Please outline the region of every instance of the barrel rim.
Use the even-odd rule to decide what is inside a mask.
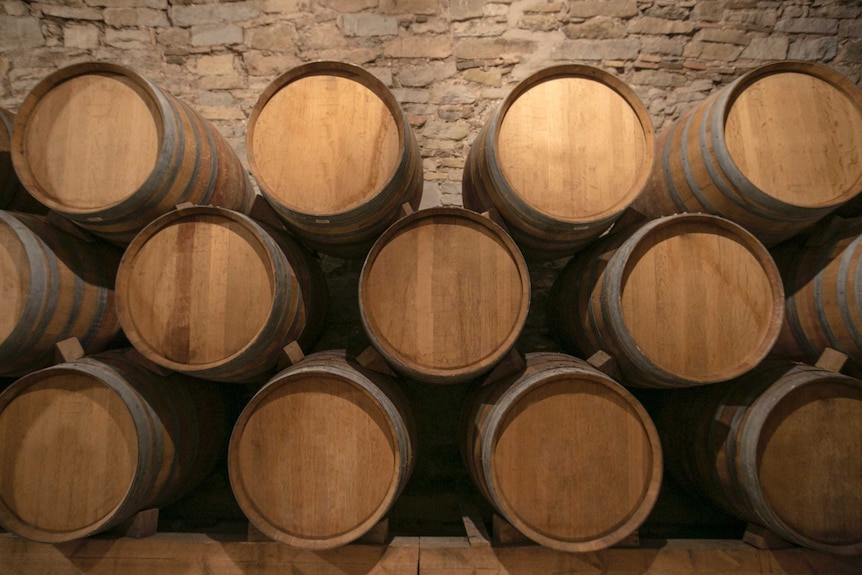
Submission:
[[[750,232],[738,224],[716,215],[700,213],[686,213],[666,216],[652,220],[643,225],[624,241],[611,258],[604,275],[601,302],[601,311],[610,332],[627,353],[627,357],[634,365],[643,377],[662,386],[676,387],[701,385],[721,382],[740,376],[754,368],[771,350],[779,335],[784,315],[784,287],[776,264],[763,244]],[[622,293],[624,285],[623,279],[631,262],[630,257],[645,237],[662,228],[692,221],[708,223],[733,233],[760,265],[771,287],[772,308],[767,329],[761,342],[736,366],[710,376],[684,375],[660,365],[642,351],[626,325],[622,312]]]
[[[243,512],[252,524],[262,533],[273,540],[306,549],[315,550],[333,549],[359,538],[377,524],[389,510],[403,488],[412,469],[412,458],[409,453],[413,448],[413,438],[400,412],[389,397],[373,392],[380,389],[377,384],[354,366],[349,358],[325,351],[307,356],[299,362],[279,372],[258,390],[242,411],[233,428],[228,447],[228,471],[230,485]],[[359,390],[370,399],[386,418],[386,431],[391,442],[397,449],[393,451],[393,472],[390,484],[378,508],[357,526],[331,537],[308,537],[284,531],[271,523],[252,503],[243,486],[242,471],[237,464],[240,441],[248,423],[258,406],[268,399],[271,394],[296,381],[320,375],[334,376],[341,382]]]
[[[394,223],[375,241],[364,262],[359,276],[358,295],[360,318],[364,331],[372,344],[390,365],[394,366],[396,370],[418,380],[442,384],[464,382],[489,370],[513,348],[525,324],[530,304],[531,289],[529,273],[525,260],[517,244],[504,229],[490,219],[465,208],[441,206],[419,210],[403,217]],[[520,275],[522,290],[518,316],[514,322],[512,331],[500,344],[495,351],[462,367],[448,368],[420,365],[408,359],[376,335],[369,318],[367,299],[367,283],[370,270],[379,254],[388,244],[391,239],[416,222],[437,216],[463,218],[484,226],[498,238],[502,246],[507,249]]]
[[[268,344],[267,337],[270,331],[279,328],[277,314],[287,307],[279,304],[279,300],[291,301],[294,296],[289,282],[284,283],[283,289],[278,289],[277,279],[282,272],[289,274],[290,266],[283,254],[268,247],[265,240],[272,237],[263,227],[250,217],[235,211],[215,206],[189,206],[167,212],[149,224],[136,236],[125,250],[117,272],[115,288],[115,296],[118,319],[129,342],[148,360],[174,371],[191,375],[206,376],[209,371],[228,366],[257,345]],[[126,296],[131,280],[131,269],[134,259],[147,242],[165,227],[184,218],[198,215],[216,216],[237,222],[250,231],[259,243],[267,257],[265,263],[273,296],[271,312],[258,331],[244,346],[227,357],[207,363],[185,363],[166,358],[139,334],[135,328],[136,322]]]
[[[614,75],[594,66],[579,64],[558,64],[535,72],[517,84],[493,113],[483,142],[477,142],[476,145],[493,146],[492,154],[486,154],[490,174],[514,194],[509,195],[493,194],[491,199],[503,213],[509,213],[504,204],[510,203],[519,214],[528,214],[544,227],[553,226],[565,228],[573,224],[581,224],[597,228],[606,227],[615,221],[636,200],[647,185],[655,162],[655,133],[649,113],[643,103],[631,87]],[[539,210],[521,198],[507,180],[500,166],[499,151],[499,136],[506,114],[517,98],[533,87],[544,82],[563,78],[582,78],[598,82],[616,92],[631,108],[639,120],[644,136],[644,164],[640,175],[630,190],[612,207],[603,212],[582,217],[568,217],[552,216]]]
[[[110,212],[128,202],[136,201],[135,196],[139,190],[153,187],[161,178],[160,170],[170,163],[171,150],[164,147],[163,134],[171,132],[171,125],[164,111],[170,109],[170,103],[150,81],[130,68],[118,64],[105,62],[82,62],[59,69],[42,79],[27,95],[14,121],[12,140],[12,158],[15,169],[23,186],[41,204],[62,214],[72,217],[97,218],[93,221],[100,221],[100,212]],[[121,199],[109,204],[95,208],[82,208],[67,205],[55,199],[53,195],[44,190],[31,169],[25,153],[29,119],[41,103],[43,97],[53,89],[63,83],[85,75],[119,76],[131,80],[137,92],[141,96],[153,116],[153,120],[158,136],[158,149],[153,168],[149,175],[137,190],[131,190]],[[143,98],[145,94],[149,101]]]
[[[294,67],[273,80],[260,95],[251,112],[246,128],[246,144],[249,167],[257,182],[262,195],[273,204],[277,212],[286,214],[289,218],[301,222],[309,221],[313,222],[327,218],[350,220],[354,214],[363,212],[369,203],[373,203],[374,197],[341,212],[325,213],[306,212],[284,202],[262,176],[254,151],[254,138],[256,123],[264,107],[281,89],[293,82],[312,76],[337,76],[357,83],[368,89],[383,102],[389,111],[398,130],[400,158],[386,182],[382,184],[379,191],[388,190],[398,182],[399,173],[404,169],[405,161],[410,155],[412,134],[410,126],[397,100],[387,86],[375,76],[360,66],[344,62],[328,60],[317,60]]]
[[[830,544],[815,540],[790,527],[772,508],[765,496],[759,475],[760,461],[758,452],[762,439],[762,430],[774,412],[774,408],[785,399],[805,387],[826,383],[839,384],[862,391],[862,381],[836,372],[832,372],[803,364],[795,364],[777,381],[757,397],[745,411],[742,434],[735,443],[737,452],[735,459],[743,476],[741,483],[745,493],[751,502],[751,508],[774,526],[778,526],[789,538],[806,547],[830,553],[855,554],[862,552],[862,540],[852,543],[841,545]],[[756,438],[756,441],[743,441],[744,437]],[[813,378],[806,378],[806,374],[816,376]]]
[[[535,372],[517,380],[506,390],[489,415],[484,428],[496,431],[482,435],[480,450],[486,487],[493,503],[516,529],[540,545],[567,552],[585,552],[599,550],[613,545],[626,538],[642,524],[651,512],[658,498],[663,476],[663,453],[657,429],[647,411],[634,395],[618,382],[579,359],[562,353],[549,353],[537,358],[549,363]],[[568,380],[574,373],[580,379],[601,385],[616,393],[637,416],[646,437],[651,453],[649,478],[643,490],[641,498],[623,521],[604,532],[583,540],[563,540],[541,531],[524,522],[511,508],[506,500],[497,495],[495,480],[497,476],[494,454],[499,437],[498,431],[508,415],[521,399],[541,386]]]
[[[0,394],[0,412],[32,386],[58,374],[84,375],[94,383],[108,388],[118,397],[134,425],[137,439],[137,460],[128,489],[108,513],[90,524],[71,530],[52,531],[44,530],[23,521],[0,499],[0,523],[17,535],[42,543],[59,543],[86,537],[114,526],[126,519],[137,508],[155,476],[151,477],[141,476],[140,471],[146,467],[146,456],[153,453],[144,440],[148,436],[158,435],[158,431],[154,426],[144,424],[152,421],[146,403],[130,385],[124,390],[119,383],[121,379],[110,366],[96,360],[87,359],[63,363],[30,373],[18,379]],[[90,371],[103,371],[104,378]],[[122,391],[126,391],[129,397],[124,397]],[[129,405],[129,400],[134,400],[133,404]]]
[[[792,208],[799,210],[806,210],[813,214],[821,213],[825,215],[832,209],[855,197],[862,189],[862,169],[858,178],[848,189],[837,195],[835,199],[817,204],[802,205],[784,200],[780,200],[760,189],[739,169],[726,145],[725,128],[729,114],[736,100],[747,87],[767,76],[786,72],[807,75],[823,81],[843,93],[862,115],[862,90],[842,74],[830,67],[820,63],[797,60],[778,61],[753,69],[737,79],[721,94],[717,102],[715,111],[711,117],[711,144],[722,170],[733,183],[736,188],[744,191],[763,205],[778,210]]]

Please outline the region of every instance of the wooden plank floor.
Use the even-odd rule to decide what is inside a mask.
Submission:
[[[734,540],[647,540],[638,548],[616,548],[581,554],[567,554],[532,545],[505,547],[471,546],[466,537],[396,537],[387,545],[350,545],[337,550],[320,552],[302,551],[279,543],[238,541],[235,536],[169,533],[161,533],[145,539],[109,539],[95,538],[66,544],[52,545],[32,543],[8,534],[0,534],[0,571],[5,575],[192,575],[255,575],[267,573],[317,575],[413,574],[448,575],[620,574],[659,575],[731,574],[738,575],[857,575],[862,572],[862,557],[838,557],[799,548],[763,551]]]

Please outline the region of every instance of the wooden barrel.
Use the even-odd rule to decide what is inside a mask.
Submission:
[[[417,210],[421,198],[423,182],[421,156],[416,139],[396,99],[384,84],[362,68],[338,62],[315,62],[296,67],[274,80],[259,97],[248,122],[247,143],[249,162],[262,194],[293,232],[318,251],[345,258],[362,259],[378,236],[399,217],[401,204],[408,202]]]
[[[727,384],[678,391],[668,397],[656,419],[670,473],[679,482],[739,518],[766,527],[780,537],[803,546],[831,553],[862,554],[862,381],[802,364],[768,360],[745,376]]]
[[[471,147],[462,183],[464,206],[480,213],[494,207],[506,222],[512,235],[528,259],[551,259],[569,255],[607,230],[624,212],[644,188],[651,170],[654,154],[653,128],[646,108],[628,86],[612,75],[593,67],[581,65],[558,65],[539,71],[518,84],[487,121]]]
[[[703,212],[722,216],[744,226],[769,247],[802,231],[862,192],[862,90],[842,75],[820,64],[788,61],[771,64],[752,70],[689,111],[659,136],[658,157],[649,188],[636,202],[635,208],[650,217],[683,212]]]
[[[432,383],[455,383],[465,381],[487,372],[511,350],[524,325],[530,302],[530,282],[527,267],[517,246],[502,228],[487,218],[462,208],[432,208],[412,213],[392,225],[375,243],[367,257],[359,278],[359,305],[362,324],[373,345],[396,370],[413,378]]]
[[[276,375],[253,397],[238,419],[230,441],[228,464],[231,485],[238,502],[251,523],[269,538],[305,549],[329,549],[347,544],[364,534],[383,518],[407,482],[413,468],[414,436],[409,408],[393,380],[379,373],[364,369],[342,351],[318,352]]]
[[[15,211],[34,213],[46,213],[47,209],[36,201],[21,184],[14,170],[11,154],[12,142],[12,131],[15,115],[6,109],[0,108],[0,210]]]
[[[862,219],[845,220],[833,216],[800,241],[790,240],[773,249],[772,253],[782,275],[786,294],[784,323],[772,353],[782,357],[815,363],[827,346],[840,351],[857,360],[862,362],[862,260]]]
[[[146,227],[126,249],[117,274],[117,308],[121,324],[131,344],[150,361],[172,370],[214,381],[247,382],[264,380],[274,372],[285,345],[296,339],[305,349],[311,347],[322,329],[326,304],[326,284],[318,263],[283,231],[258,222],[238,212],[211,206],[192,206],[165,214]]]
[[[108,352],[92,357],[58,365],[25,375],[0,395],[0,459],[3,471],[0,475],[0,522],[8,531],[35,541],[57,543],[81,538],[113,528],[141,510],[163,506],[190,490],[205,477],[221,454],[228,432],[225,404],[212,385],[176,375],[158,376],[137,364],[124,352]]]
[[[249,213],[255,193],[247,174],[238,157],[216,129],[184,103],[163,91],[149,80],[131,70],[114,64],[82,63],[64,68],[46,77],[26,97],[17,116],[13,133],[13,161],[22,183],[38,201],[95,233],[116,243],[126,244],[148,223],[180,203],[211,204]]]
[[[0,299],[3,303],[0,307],[0,375],[17,376],[54,364],[54,344],[68,338],[77,336],[87,354],[101,351],[120,336],[121,331],[115,308],[114,279],[122,253],[113,246],[100,242],[88,242],[49,224],[43,216],[0,211]]]
[[[572,552],[592,551],[608,547],[631,535],[648,516],[658,496],[662,478],[662,452],[655,426],[641,404],[620,384],[583,361],[567,355],[552,353],[526,354],[526,368],[521,374],[484,387],[464,406],[465,463],[476,485],[502,516],[529,539],[550,548]]]
[[[741,227],[720,217],[702,214],[681,214],[650,221],[635,230],[612,235],[590,249],[575,256],[558,277],[552,290],[550,315],[563,342],[587,358],[600,349],[615,357],[622,371],[625,385],[648,387],[683,387],[724,381],[740,375],[757,365],[768,354],[780,331],[783,314],[784,291],[776,265],[762,244]]]

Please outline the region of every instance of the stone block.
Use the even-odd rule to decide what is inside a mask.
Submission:
[[[502,85],[502,75],[501,71],[497,69],[486,70],[476,69],[478,68],[468,70],[463,73],[463,78],[469,81],[475,82],[490,86],[499,87]]]
[[[782,36],[767,36],[769,37],[752,38],[751,42],[743,51],[739,58],[755,60],[782,60],[787,58],[788,49],[789,43],[787,38]]]
[[[296,34],[295,30],[292,24],[285,22],[281,22],[270,25],[253,28],[248,30],[248,44],[251,49],[277,51],[287,51],[292,50],[295,46],[294,38]]]
[[[424,87],[432,84],[452,77],[457,74],[456,66],[452,63],[446,63],[442,64],[432,64],[412,69],[406,69],[399,72],[398,77],[401,85],[407,87]]]
[[[233,75],[236,71],[234,67],[235,56],[232,54],[219,54],[217,55],[203,55],[193,58],[189,63],[189,68],[192,72],[204,76]]]
[[[404,104],[427,104],[430,100],[430,95],[428,90],[404,88],[395,88],[391,91],[399,103]]]
[[[697,21],[717,22],[722,21],[726,2],[722,0],[702,0],[695,3],[695,6],[691,9],[690,20]]]
[[[839,37],[845,37],[862,38],[862,20],[846,20],[839,23]]]
[[[454,22],[452,27],[455,38],[467,37],[498,37],[503,35],[509,28],[506,22],[496,22],[483,19],[481,20],[472,20],[461,22]]]
[[[731,44],[726,44],[709,42],[693,41],[686,45],[683,54],[685,58],[694,58],[704,60],[710,60],[731,61],[736,60],[744,48]]]
[[[240,26],[233,24],[226,24],[220,25],[217,24],[213,25],[191,26],[191,46],[214,46],[236,44],[241,44],[243,41],[243,30]]]
[[[166,12],[159,10],[144,8],[106,8],[104,11],[104,18],[107,25],[115,27],[166,27],[170,26]]]
[[[297,57],[289,54],[265,54],[259,51],[254,50],[250,50],[242,54],[243,61],[250,76],[262,76],[274,79],[276,77],[302,63]]]
[[[560,44],[551,54],[551,60],[611,60],[615,59],[626,60],[632,60],[636,58],[640,49],[640,41],[636,39],[618,39],[598,40],[587,39],[583,40],[567,40]]]
[[[727,22],[740,24],[745,28],[754,31],[772,32],[778,20],[778,9],[741,9],[739,10],[726,10],[724,17]]]
[[[150,33],[146,30],[128,29],[118,29],[107,28],[105,31],[105,43],[106,45],[125,50],[146,48],[151,45]]]
[[[543,2],[539,1],[532,4],[527,5],[523,8],[525,13],[558,13],[562,11],[564,7],[564,4],[560,2],[549,2],[547,1]]]
[[[747,46],[750,42],[750,35],[742,31],[733,29],[723,28],[706,28],[699,31],[695,36],[695,40],[706,42],[729,43],[743,46]]]
[[[311,11],[311,0],[264,0],[261,6],[264,13],[271,13],[286,14]],[[370,6],[363,6],[360,10],[368,7],[372,7],[376,5],[376,1]],[[338,4],[346,4],[349,2],[341,2]]]
[[[672,38],[656,36],[649,36],[641,39],[641,52],[649,54],[659,54],[677,56],[681,56],[683,52],[687,38],[677,36]]]
[[[489,59],[495,59],[511,55],[520,55],[532,53],[536,48],[536,43],[528,40],[522,40],[497,38],[495,39],[476,39],[456,40],[455,47],[455,55],[460,59],[470,60]]]
[[[190,45],[191,38],[191,34],[189,30],[184,28],[177,28],[171,27],[157,31],[157,40],[160,45],[166,46],[170,46],[172,50],[181,49]]]
[[[373,68],[366,68],[366,71],[371,74],[379,80],[386,86],[391,88],[393,85],[393,77],[392,68],[387,68],[375,67]]]
[[[457,122],[453,123],[447,122],[432,121],[425,124],[421,132],[421,136],[427,139],[450,140],[460,141],[466,138],[470,132],[469,126],[462,122]]]
[[[232,23],[251,20],[260,15],[261,8],[258,2],[226,2],[228,3],[189,5],[175,5],[172,9],[172,19],[175,26],[196,26],[208,24],[219,24]]]
[[[637,0],[583,0],[579,1],[568,2],[568,13],[570,17],[577,18],[589,18],[597,16],[605,16],[623,18],[630,18],[638,15],[638,4]]]
[[[632,84],[636,85],[672,88],[682,87],[688,84],[687,78],[683,75],[663,70],[643,70],[632,73]]]
[[[424,182],[422,196],[419,209],[422,209],[441,206],[441,199],[440,182]]]
[[[98,47],[99,43],[99,28],[95,25],[88,25],[68,24],[63,27],[64,44],[67,48],[88,49],[94,49]]]
[[[827,18],[794,18],[792,19],[782,19],[777,22],[775,28],[776,31],[791,33],[828,34],[836,34],[838,31],[838,20]]]
[[[557,29],[561,23],[555,15],[545,14],[528,14],[519,19],[518,24],[518,28],[534,31],[547,32]]]
[[[446,58],[452,54],[452,46],[447,36],[409,36],[395,39],[387,43],[384,48],[384,53],[387,57],[396,58],[420,58],[441,59]]]
[[[826,61],[835,57],[838,49],[838,44],[836,38],[812,38],[795,40],[790,44],[787,57],[794,60],[811,61]]]
[[[379,0],[378,9],[382,12],[388,14],[417,14],[432,15],[437,13],[439,5],[438,0]]]
[[[563,32],[566,37],[572,39],[606,39],[625,38],[626,34],[626,25],[619,19],[603,16],[597,16],[578,24],[573,23],[567,25],[563,28]]]
[[[28,4],[20,0],[7,0],[2,4],[7,16],[29,16],[29,11]],[[6,75],[1,68],[0,68],[0,76]]]
[[[93,8],[59,5],[41,3],[39,5],[44,15],[59,18],[71,20],[80,20],[101,21],[103,18],[101,11]]]
[[[439,86],[432,89],[430,99],[432,103],[445,105],[452,104],[472,104],[477,101],[477,97],[475,93],[467,87],[462,85],[456,85],[454,86]]]
[[[100,7],[125,8],[132,7],[140,7],[156,9],[168,9],[168,0],[84,0],[85,5]]]
[[[369,13],[359,13],[357,14],[346,14],[341,17],[341,24],[345,35],[349,37],[365,37],[376,36],[397,35],[399,28],[397,19],[393,17]]]
[[[450,18],[454,21],[459,21],[474,18],[481,18],[484,14],[484,0],[450,0]]]
[[[629,23],[627,29],[629,33],[638,34],[662,35],[685,34],[690,34],[694,29],[694,24],[686,21],[671,20],[646,16],[648,17],[634,18]]]

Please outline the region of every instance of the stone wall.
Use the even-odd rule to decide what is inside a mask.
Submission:
[[[278,75],[303,62],[322,59],[350,62],[366,68],[389,86],[409,116],[423,150],[425,183],[423,205],[460,205],[461,178],[469,144],[490,113],[515,84],[533,71],[559,62],[587,63],[610,71],[633,87],[649,108],[656,130],[747,70],[773,60],[790,59],[824,62],[862,84],[862,3],[858,0],[795,0],[786,2],[747,0],[672,1],[666,0],[490,0],[258,0],[227,2],[204,0],[53,0],[32,2],[1,0],[0,5],[0,105],[15,112],[30,89],[51,71],[81,61],[110,61],[132,67],[188,103],[216,125],[245,160],[245,126],[259,93]],[[327,271],[336,291],[332,316],[358,338],[357,309],[347,291],[359,270],[357,263],[329,261]],[[553,279],[552,267],[532,269],[537,296],[529,325],[533,332],[543,332],[542,292]],[[321,345],[343,345],[343,335]],[[541,336],[532,347],[551,347]]]

